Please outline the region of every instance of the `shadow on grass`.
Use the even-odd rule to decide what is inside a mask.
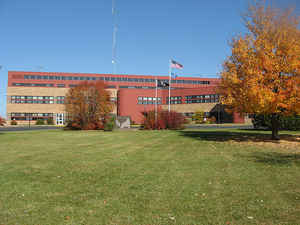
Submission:
[[[277,166],[284,165],[290,165],[293,163],[294,163],[298,166],[300,166],[300,154],[290,154],[274,152],[255,152],[249,157],[255,162],[262,163],[270,165],[279,165]]]
[[[275,140],[271,140],[271,134],[267,134],[254,131],[253,132],[230,131],[221,131],[223,130],[217,131],[189,131],[181,130],[183,131],[179,131],[180,135],[182,136],[200,140],[219,142],[233,141],[242,142],[267,142],[276,143],[280,144],[280,141]],[[293,135],[284,134],[280,135],[280,140],[283,140],[291,142],[296,142],[300,143],[300,136],[298,135]]]

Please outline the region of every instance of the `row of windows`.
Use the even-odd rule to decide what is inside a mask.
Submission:
[[[219,95],[217,94],[211,94],[209,95],[197,95],[185,96],[186,99],[190,99],[201,98],[199,99],[208,98],[219,98]]]
[[[54,96],[11,96],[10,103],[21,103],[38,104],[54,104],[54,99],[57,99],[56,102],[58,104],[64,104],[65,102],[65,96],[57,96],[54,98]],[[111,96],[110,101],[114,102],[118,101],[116,97],[112,97]]]
[[[128,89],[155,89],[155,86],[124,86],[122,85],[118,87],[121,89],[123,88]],[[168,89],[168,87],[158,87],[158,89]],[[171,89],[179,89],[177,88],[172,88],[171,86]]]
[[[31,99],[46,100],[51,99],[49,100],[54,99],[54,96],[11,96],[11,98],[12,100],[17,99],[22,99],[20,100],[26,99],[24,100]],[[64,96],[59,96],[56,98],[61,99],[59,98]]]
[[[141,101],[141,100],[146,101],[156,101],[156,99],[159,101],[161,101],[161,99],[159,96],[158,98],[154,97],[138,97],[138,100]]]
[[[11,98],[12,100],[17,99],[35,99],[42,100],[46,100],[50,99],[50,100],[54,99],[54,96],[11,96]],[[65,99],[65,96],[56,96],[55,99],[59,99],[60,100]]]
[[[191,100],[187,100],[184,102],[188,104],[193,103],[215,103],[220,101],[217,99],[212,99],[214,98],[210,99],[203,99]]]
[[[150,105],[155,104],[162,104],[161,101],[161,97],[143,97],[139,96],[138,99],[138,104]]]
[[[11,96],[11,100],[10,103],[15,104],[20,104],[24,103],[31,104],[54,104],[54,96]],[[64,104],[64,102],[65,96],[56,96],[55,99],[57,99],[56,103],[59,104]]]
[[[54,84],[40,84],[24,83],[13,83],[13,86],[22,86],[37,87],[54,87]],[[67,86],[64,84],[56,84],[56,88],[57,87],[63,88]]]
[[[54,104],[54,101],[52,100],[11,100],[11,103],[14,104],[19,104],[23,103],[32,104]]]
[[[65,99],[65,96],[57,96],[56,99],[61,99],[59,100]]]
[[[13,117],[26,117],[30,116],[41,117],[48,117],[53,116],[53,113],[10,113],[10,116]]]
[[[119,86],[119,88],[134,89],[155,89],[155,87],[149,86]]]
[[[54,84],[41,84],[23,83],[13,83],[13,86],[17,86],[32,87],[54,87]],[[118,87],[122,89],[155,89],[155,87],[153,86],[124,86],[122,85]],[[114,85],[109,85],[105,87],[109,89],[114,89],[117,87]],[[73,88],[79,85],[74,84],[69,84],[68,86],[69,88]],[[65,84],[56,84],[56,87],[66,87]],[[167,87],[165,88],[158,88],[160,89],[164,89],[169,88]],[[173,89],[175,88],[170,88]]]
[[[159,104],[157,105],[162,104],[161,101],[159,101],[156,103],[156,101],[138,101],[138,104],[145,104],[143,105],[151,104],[149,105],[153,104]]]
[[[182,104],[182,101],[180,100],[172,100],[171,99],[170,104]]]
[[[18,86],[33,87],[54,87],[54,84],[39,84],[25,83],[15,83],[11,84],[14,86]]]
[[[180,100],[183,98],[180,96],[171,96],[171,98],[169,99],[174,100]],[[166,101],[168,102],[169,98],[170,97],[166,97]]]
[[[32,121],[41,120],[45,120],[49,118],[50,117],[36,117],[29,116],[25,117],[11,117],[11,120],[20,121],[30,121],[28,120]]]
[[[187,117],[191,117],[196,114],[193,112],[186,112],[182,114]],[[210,112],[204,112],[204,117],[209,117],[210,116]]]
[[[82,77],[78,76],[51,76],[43,75],[45,76],[39,75],[24,75],[24,79],[39,80],[58,80],[87,81],[93,81],[100,80],[104,81],[123,82],[130,82],[151,83],[155,83],[155,79],[141,78],[118,77],[90,77],[86,76]],[[180,84],[205,84],[207,85],[211,83],[208,81],[188,80],[173,80],[170,82]],[[169,80],[165,80],[159,79],[161,81],[167,81]]]

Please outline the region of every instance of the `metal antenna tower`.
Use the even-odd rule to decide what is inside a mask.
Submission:
[[[113,37],[112,44],[112,60],[113,74],[117,73],[116,72],[117,63],[116,58],[116,43],[117,27],[117,23],[116,6],[116,0],[112,0],[112,12],[113,26],[113,30],[112,39]]]

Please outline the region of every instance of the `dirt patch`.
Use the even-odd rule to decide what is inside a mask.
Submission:
[[[286,150],[290,153],[295,153],[300,154],[300,136],[292,135],[282,135],[280,140],[276,141],[277,140],[267,140],[257,137],[258,138],[249,139],[245,141],[235,140],[231,140],[232,143],[238,143],[242,145],[253,145],[257,146],[270,148],[277,149]]]

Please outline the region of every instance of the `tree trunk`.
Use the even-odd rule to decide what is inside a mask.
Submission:
[[[279,115],[275,113],[271,115],[273,116],[271,118],[272,130],[272,140],[277,140],[281,139],[279,137],[278,131],[279,133]]]

